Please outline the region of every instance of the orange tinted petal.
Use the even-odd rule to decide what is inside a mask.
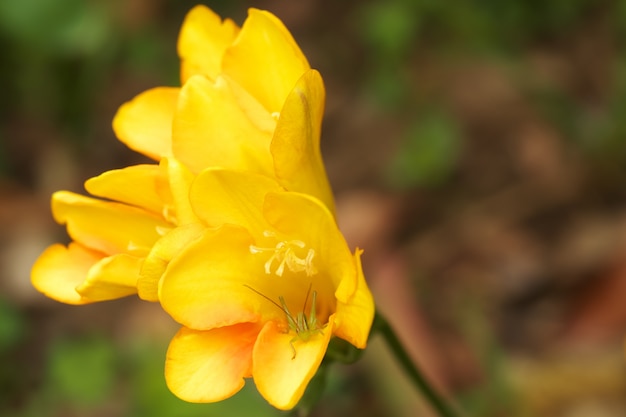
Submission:
[[[72,242],[68,247],[59,244],[55,244],[47,248],[39,257],[33,266],[31,273],[31,281],[34,287],[45,295],[58,301],[70,304],[85,304],[91,301],[84,298],[76,291],[76,287],[80,285],[85,280],[90,269],[94,264],[103,258],[103,254],[95,252]]]
[[[65,191],[60,191],[53,194],[52,201],[52,209],[55,220],[61,224],[67,224],[68,234],[76,241],[87,247],[109,255],[126,252],[130,254],[145,255],[149,249],[159,237],[158,230],[168,228],[168,224],[155,215],[143,210],[122,204],[94,199]]]
[[[253,372],[254,380],[258,390],[268,402],[277,408],[285,410],[293,408],[303,395],[307,385],[317,371],[325,354],[332,332],[333,318],[331,315],[328,325],[320,332],[312,334],[308,340],[302,341],[294,332],[286,333],[273,321],[268,321],[259,334],[258,338],[253,351]],[[294,358],[294,348],[297,354]]]
[[[103,259],[95,264],[89,271],[85,281],[76,287],[76,291],[83,297],[93,301],[102,301],[116,299],[132,295],[137,293],[137,281],[143,258],[140,258],[125,254],[117,254]]]
[[[181,59],[181,84],[185,83],[187,79],[196,74],[203,74],[215,79],[221,69],[222,58],[225,50],[232,42],[239,31],[237,26],[231,19],[226,19],[222,22],[221,18],[206,6],[198,5],[191,10],[186,16],[181,29],[178,41],[178,53]]]
[[[159,173],[159,166],[148,164],[131,166],[126,168],[108,171],[96,177],[91,178],[85,182],[85,189],[92,195],[113,200],[146,209],[155,213],[161,214],[163,210],[163,202],[158,193],[156,187],[156,180]]]
[[[183,327],[172,340],[168,349],[165,367],[165,376],[168,387],[177,397],[190,402],[216,402],[232,396],[244,386],[244,378],[250,376],[252,349],[259,330],[256,324],[244,323],[207,331],[197,331]]]
[[[130,148],[155,160],[159,160],[163,157],[171,155],[172,122],[180,89],[171,87],[158,87],[143,92],[130,101],[120,107],[113,120],[113,128],[119,140]]]
[[[325,101],[325,92],[322,78],[316,70],[308,70],[298,81],[295,87],[289,94],[281,111],[270,147],[274,162],[274,169],[279,181],[287,190],[305,193],[316,197],[323,201],[330,210],[334,213],[334,200],[323,163],[320,148],[320,141],[321,127]]]
[[[255,9],[250,9],[248,17],[242,27],[241,31],[231,47],[226,50],[222,64],[223,72],[232,78],[255,97],[265,108],[270,113],[280,112],[285,99],[297,81],[309,66],[308,62],[291,35],[282,22],[271,13]]]
[[[267,112],[257,103],[255,108],[254,101],[249,96],[247,101],[243,94],[236,95],[225,78],[219,77],[214,81],[202,76],[193,76],[182,88],[173,126],[173,155],[196,173],[206,168],[215,166],[269,173],[273,172],[271,156],[269,150],[271,135],[275,123]],[[246,101],[245,107],[241,105],[240,101]]]

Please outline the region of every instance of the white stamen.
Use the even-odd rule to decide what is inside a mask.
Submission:
[[[289,241],[281,241],[276,244],[274,248],[262,247],[250,245],[249,249],[252,254],[258,254],[268,252],[272,253],[270,257],[264,264],[264,270],[266,274],[270,275],[275,261],[279,263],[274,273],[279,277],[283,275],[286,267],[293,272],[305,272],[307,276],[311,276],[317,273],[317,269],[313,266],[313,259],[315,255],[315,250],[311,248],[308,249],[306,257],[304,258],[299,257],[295,250],[298,248],[303,250],[306,246],[305,242],[298,240],[293,240]],[[275,237],[274,233],[270,231],[266,231],[262,234],[267,237]]]

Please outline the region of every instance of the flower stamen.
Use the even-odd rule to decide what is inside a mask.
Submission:
[[[309,248],[305,257],[300,257],[296,252],[297,249],[305,249],[306,245],[303,241],[297,240],[292,240],[288,241],[279,241],[274,248],[260,247],[253,245],[249,247],[251,253],[255,254],[268,252],[272,252],[271,257],[264,263],[264,272],[269,275],[272,273],[272,267],[276,261],[278,265],[274,273],[281,278],[284,273],[286,268],[293,272],[305,272],[307,276],[311,276],[317,273],[317,270],[313,264],[313,260],[315,255],[315,249]],[[271,232],[267,231],[263,233],[267,238],[276,236]]]

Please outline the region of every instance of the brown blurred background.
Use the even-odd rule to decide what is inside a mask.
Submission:
[[[338,203],[339,220],[351,246],[364,248],[366,275],[382,313],[388,317],[426,373],[473,416],[626,416],[626,379],[623,347],[626,313],[626,2],[603,0],[506,1],[502,0],[255,1],[205,1],[208,6],[242,24],[249,6],[269,9],[283,20],[327,85],[327,102],[322,149]],[[1,89],[0,114],[0,416],[283,416],[266,405],[251,386],[232,399],[216,405],[187,405],[167,393],[162,377],[165,349],[177,327],[156,306],[133,298],[83,307],[60,305],[33,291],[28,271],[37,255],[51,242],[68,240],[62,227],[54,224],[49,211],[49,195],[58,188],[82,192],[82,181],[103,171],[145,161],[115,140],[110,123],[118,106],[141,91],[157,85],[178,85],[177,33],[186,12],[198,2],[155,0],[27,0],[0,3]],[[380,339],[374,338],[361,363],[352,367],[334,367],[316,416],[404,416],[429,415],[418,393],[409,385]]]

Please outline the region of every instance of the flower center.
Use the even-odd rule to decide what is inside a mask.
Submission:
[[[259,247],[254,245],[250,245],[250,252],[254,254],[271,252],[272,254],[269,259],[265,262],[264,266],[265,274],[272,274],[272,267],[275,263],[279,264],[274,272],[277,276],[282,276],[286,268],[293,272],[305,272],[307,276],[311,276],[317,273],[317,269],[313,266],[313,259],[315,255],[315,250],[311,248],[308,249],[305,257],[298,256],[298,252],[302,252],[302,250],[306,248],[306,244],[302,241],[298,240],[291,240],[287,241],[279,241],[274,248],[269,247]],[[275,237],[274,233],[269,231],[265,231],[263,236],[270,237]]]

